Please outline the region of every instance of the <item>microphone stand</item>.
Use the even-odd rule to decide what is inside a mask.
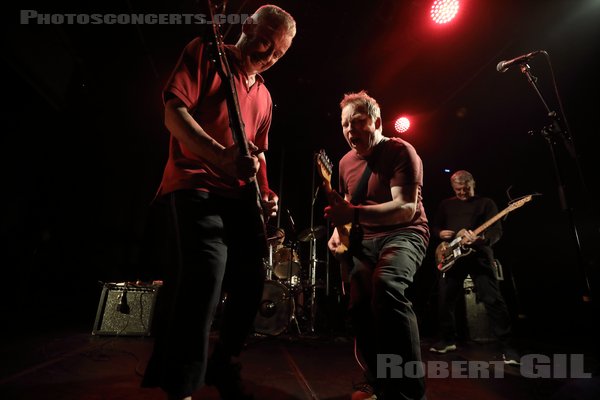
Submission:
[[[309,263],[310,267],[309,269],[310,307],[309,329],[312,334],[315,334],[316,306],[316,278],[317,264],[320,262],[317,258],[316,236],[314,232],[314,209],[320,186],[316,184],[316,157],[313,157],[313,170],[311,190],[311,204],[310,227],[311,236],[309,243],[309,252],[310,256]]]
[[[540,91],[536,83],[538,79],[531,74],[529,65],[523,62],[520,66],[521,72],[526,76],[528,81],[540,99],[545,109],[550,120],[550,124],[539,131],[546,142],[551,155],[561,209],[567,213],[569,223],[571,227],[577,250],[578,259],[585,286],[585,291],[582,296],[582,302],[587,303],[592,301],[592,293],[588,276],[586,271],[579,231],[573,215],[573,211],[566,196],[555,149],[557,142],[556,138],[561,138],[567,151],[574,160],[583,186],[585,188],[583,177],[573,142],[566,121],[566,117],[563,116],[566,128],[561,127],[560,119],[556,112],[551,110]]]

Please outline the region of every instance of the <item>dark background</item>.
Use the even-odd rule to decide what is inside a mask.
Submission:
[[[412,128],[403,137],[415,146],[423,160],[425,171],[424,204],[431,219],[440,200],[452,194],[447,173],[464,168],[475,174],[478,194],[490,196],[502,210],[508,204],[507,189],[513,198],[532,193],[543,193],[504,220],[504,236],[495,249],[508,277],[502,286],[514,316],[524,313],[534,334],[563,336],[589,333],[592,304],[581,299],[597,290],[598,260],[598,167],[595,159],[598,130],[600,39],[600,2],[589,0],[519,1],[462,1],[458,17],[452,24],[435,27],[428,20],[429,1],[272,1],[294,14],[299,31],[288,54],[264,75],[275,103],[268,162],[271,183],[296,223],[292,226],[285,214],[272,223],[284,227],[288,240],[312,225],[327,225],[322,216],[325,201],[321,193],[311,207],[315,187],[313,154],[323,147],[335,163],[348,150],[339,125],[339,101],[345,92],[366,89],[381,104],[385,135],[393,135],[393,122],[400,113],[412,116]],[[204,30],[200,25],[19,25],[19,10],[31,9],[43,13],[206,13],[204,1],[110,1],[96,2],[19,2],[3,12],[2,65],[4,96],[2,111],[0,253],[5,282],[1,300],[5,316],[28,320],[32,326],[58,326],[74,319],[93,323],[102,282],[161,279],[159,269],[162,264],[160,212],[149,207],[160,180],[168,148],[168,133],[163,125],[161,91],[184,45]],[[502,74],[496,71],[497,63],[535,50],[547,50],[549,59],[540,54],[528,63],[546,104],[561,116],[560,101],[576,148],[576,159],[565,150],[559,133],[549,142],[540,133],[550,123],[545,106],[516,66]],[[417,276],[413,294],[425,332],[434,332],[437,271],[429,256]],[[229,1],[228,13],[252,13],[263,1]],[[566,208],[560,204],[552,148],[566,193]],[[226,41],[234,44],[239,34],[239,25],[226,26]],[[319,257],[326,260],[326,238],[317,241]],[[303,268],[308,268],[306,243],[299,244]],[[328,271],[335,277],[336,266],[332,260]],[[324,280],[325,267],[318,272]]]

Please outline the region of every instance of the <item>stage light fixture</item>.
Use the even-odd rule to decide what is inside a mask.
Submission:
[[[395,129],[398,133],[405,133],[410,127],[410,121],[407,117],[403,116],[404,117],[400,117],[396,120],[394,125]]]
[[[458,0],[435,0],[432,5],[430,11],[430,15],[432,20],[437,24],[445,24],[449,22],[454,19],[458,12],[460,7],[460,4]]]

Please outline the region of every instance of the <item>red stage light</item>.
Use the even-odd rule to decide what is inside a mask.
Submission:
[[[409,129],[410,125],[410,120],[406,117],[401,117],[396,120],[394,125],[395,129],[398,133],[403,133],[407,131]]]
[[[438,24],[444,24],[449,22],[457,15],[460,5],[458,0],[435,0],[431,8],[430,14],[433,21]]]

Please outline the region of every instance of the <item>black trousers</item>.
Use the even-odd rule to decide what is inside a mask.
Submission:
[[[171,228],[170,237],[172,258],[157,300],[156,312],[155,345],[142,382],[142,387],[160,387],[169,394],[188,397],[204,383],[209,345],[209,336],[215,312],[224,290],[227,294],[220,324],[219,344],[221,349],[234,356],[239,355],[252,328],[262,295],[265,277],[262,252],[255,240],[257,236],[252,227],[256,226],[253,220],[253,204],[235,199],[229,199],[207,193],[192,191],[179,191],[168,195]]]
[[[421,366],[420,340],[417,319],[410,301],[406,295],[406,290],[413,281],[413,277],[423,260],[426,249],[423,239],[417,233],[403,232],[379,238],[362,241],[362,253],[354,258],[354,267],[351,273],[351,296],[349,314],[356,337],[358,348],[367,366],[366,377],[375,387],[378,393],[383,393],[386,399],[423,399],[425,395],[425,384],[423,376],[407,377],[391,377],[388,371],[382,368],[382,357],[389,355],[393,357],[401,356],[401,366],[405,367],[411,364]]]
[[[491,256],[482,252],[477,252],[458,259],[453,267],[441,276],[439,290],[440,296],[439,311],[441,338],[449,342],[454,342],[456,338],[456,322],[455,318],[456,304],[459,297],[464,295],[464,280],[469,274],[474,282],[477,299],[484,303],[495,337],[502,342],[506,342],[509,338],[511,331],[511,320],[506,304],[500,292],[497,279],[492,264]]]

